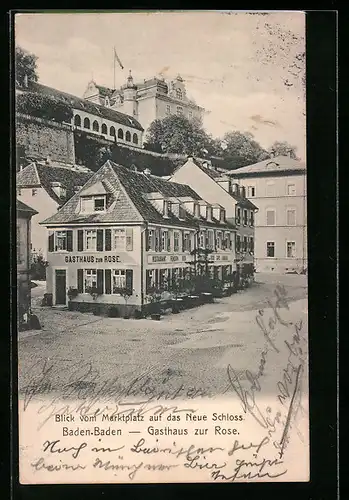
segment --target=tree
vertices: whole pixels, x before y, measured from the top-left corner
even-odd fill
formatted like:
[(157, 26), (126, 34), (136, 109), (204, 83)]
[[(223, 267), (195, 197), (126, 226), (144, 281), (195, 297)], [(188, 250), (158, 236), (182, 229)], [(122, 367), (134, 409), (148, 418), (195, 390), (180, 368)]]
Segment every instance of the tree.
[(233, 131), (225, 134), (222, 142), (224, 147), (223, 150), (223, 158), (224, 158), (228, 168), (232, 170), (241, 167), (253, 164), (268, 158), (269, 156), (268, 152), (262, 148), (258, 142), (254, 138), (253, 134), (247, 132), (243, 133), (238, 131)]
[(38, 58), (34, 55), (17, 46), (15, 50), (15, 74), (16, 80), (19, 84), (19, 85), (23, 86), (25, 82), (25, 78), (27, 75), (28, 81), (38, 82), (37, 66), (36, 62)]
[(274, 152), (276, 157), (277, 156), (282, 155), (286, 156), (290, 155), (290, 157), (297, 160), (298, 159), (296, 153), (296, 147), (291, 145), (286, 141), (275, 141), (269, 150)]
[(215, 146), (214, 140), (204, 129), (200, 120), (196, 119), (189, 120), (183, 116), (172, 115), (163, 119), (158, 119), (153, 121), (149, 128), (146, 140), (147, 146), (150, 149), (167, 153), (174, 153), (190, 155), (206, 156), (208, 154), (212, 154)]

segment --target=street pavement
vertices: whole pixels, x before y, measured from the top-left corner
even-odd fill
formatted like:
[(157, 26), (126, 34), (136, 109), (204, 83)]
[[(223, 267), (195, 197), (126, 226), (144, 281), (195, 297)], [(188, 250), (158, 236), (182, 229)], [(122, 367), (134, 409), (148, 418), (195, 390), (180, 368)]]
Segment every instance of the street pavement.
[(307, 277), (302, 275), (269, 275), (258, 273), (252, 286), (229, 297), (217, 299), (215, 303), (162, 317), (160, 321), (148, 319), (130, 319), (97, 317), (90, 313), (82, 313), (40, 306), (40, 295), (44, 293), (44, 287), (34, 288), (33, 312), (38, 315), (43, 330), (32, 332), (20, 332), (18, 346), (19, 368), (19, 391), (22, 395), (35, 378), (45, 375), (45, 389), (46, 393), (59, 394), (68, 385), (77, 380), (96, 385), (115, 379), (124, 385), (130, 384), (141, 375), (150, 391), (161, 391), (166, 385), (166, 391), (176, 391), (180, 386), (210, 395), (224, 392), (227, 382), (227, 365), (232, 365), (236, 371), (241, 372), (256, 364), (265, 345), (263, 333), (255, 321), (259, 310), (271, 310), (268, 301), (273, 299), (276, 285), (283, 285), (287, 293), (287, 301), (291, 306), (291, 312), (295, 321), (307, 314)]

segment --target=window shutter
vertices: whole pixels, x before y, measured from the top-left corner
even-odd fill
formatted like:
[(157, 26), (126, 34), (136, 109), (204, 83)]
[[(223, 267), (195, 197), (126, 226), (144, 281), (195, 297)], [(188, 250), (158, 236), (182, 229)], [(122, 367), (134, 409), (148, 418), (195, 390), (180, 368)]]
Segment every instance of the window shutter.
[(129, 291), (133, 292), (133, 271), (132, 269), (128, 269), (127, 271), (126, 269), (126, 287)]
[(97, 269), (97, 289), (100, 294), (103, 294), (104, 290), (103, 291), (104, 285), (104, 270), (102, 269)]
[(101, 229), (102, 230), (97, 230), (97, 251), (103, 251), (103, 230)]
[(146, 293), (149, 293), (150, 287), (150, 272), (148, 269), (146, 272)]
[(67, 251), (72, 252), (73, 250), (73, 231), (71, 230), (67, 230), (66, 235), (67, 233)]
[(105, 251), (111, 251), (111, 229), (106, 229), (105, 232)]
[(186, 251), (185, 250), (185, 241), (184, 236), (184, 232), (182, 229), (181, 233), (182, 245), (182, 252)]
[(126, 228), (126, 251), (132, 251), (133, 249), (133, 228)]
[(171, 240), (172, 232), (170, 231), (168, 231), (167, 236), (167, 251), (170, 252), (171, 250)]
[(159, 251), (159, 233), (158, 229), (154, 229), (153, 232), (155, 239), (155, 251)]
[(54, 232), (50, 231), (49, 233), (48, 240), (48, 250), (49, 252), (53, 252), (54, 250)]
[(162, 230), (160, 229), (158, 230), (159, 246), (159, 251), (161, 252), (163, 250), (162, 241)]
[(78, 230), (78, 251), (82, 251), (84, 250), (83, 237), (83, 230)]
[(145, 251), (149, 251), (150, 250), (149, 245), (149, 231), (147, 228), (145, 231)]
[(111, 294), (111, 270), (109, 269), (105, 269), (105, 293), (107, 294)]
[(77, 285), (78, 291), (79, 293), (83, 293), (83, 269), (78, 269), (77, 272)]

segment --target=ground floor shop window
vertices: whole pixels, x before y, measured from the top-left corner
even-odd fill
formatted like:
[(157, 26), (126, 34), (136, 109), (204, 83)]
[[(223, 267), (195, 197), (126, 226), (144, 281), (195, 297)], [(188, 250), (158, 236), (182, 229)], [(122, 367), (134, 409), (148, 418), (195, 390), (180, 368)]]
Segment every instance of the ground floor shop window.
[(296, 246), (295, 242), (291, 241), (287, 242), (287, 258), (295, 258), (296, 254)]
[(125, 288), (126, 284), (126, 274), (125, 270), (113, 270), (112, 273), (112, 293), (114, 294), (118, 294), (120, 289)]
[(273, 242), (267, 242), (267, 257), (274, 257), (275, 255), (275, 243)]
[(85, 270), (84, 271), (84, 293), (89, 293), (90, 289), (92, 288), (96, 288), (97, 286), (97, 269), (87, 269)]

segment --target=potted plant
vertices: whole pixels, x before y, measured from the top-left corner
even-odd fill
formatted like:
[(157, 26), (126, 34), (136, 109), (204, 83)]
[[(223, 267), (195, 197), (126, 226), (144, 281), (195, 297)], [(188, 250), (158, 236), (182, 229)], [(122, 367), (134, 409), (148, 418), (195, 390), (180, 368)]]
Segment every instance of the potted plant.
[(129, 315), (127, 312), (127, 304), (130, 297), (132, 296), (133, 292), (130, 288), (124, 287), (122, 288), (117, 289), (117, 293), (121, 295), (123, 298), (125, 302), (125, 310), (124, 319), (129, 319), (130, 316)]
[(70, 286), (67, 292), (67, 295), (70, 301), (74, 298), (76, 298), (78, 294), (79, 293), (77, 288), (71, 287)]

